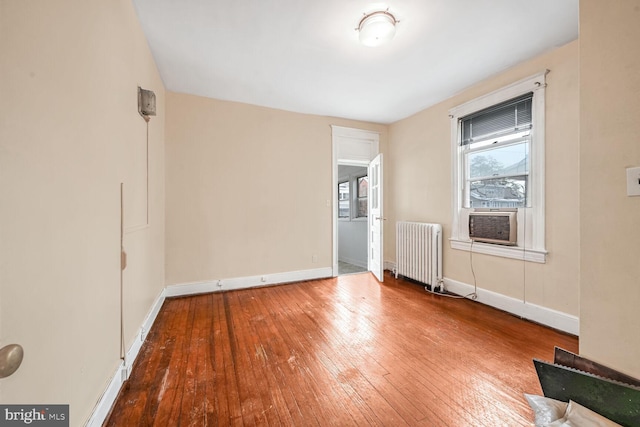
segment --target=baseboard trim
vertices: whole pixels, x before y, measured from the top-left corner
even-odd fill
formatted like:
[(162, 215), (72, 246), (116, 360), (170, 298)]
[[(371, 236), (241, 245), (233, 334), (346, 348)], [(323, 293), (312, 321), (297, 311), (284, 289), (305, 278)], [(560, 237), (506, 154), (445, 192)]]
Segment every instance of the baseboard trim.
[(331, 267), (288, 272), (268, 274), (257, 276), (252, 276), (212, 280), (208, 281), (171, 285), (166, 287), (165, 292), (165, 297), (175, 297), (206, 293), (241, 289), (302, 281), (332, 277), (333, 271)]
[(360, 260), (348, 258), (341, 258), (343, 259), (339, 259), (339, 261), (345, 262), (362, 268), (368, 268), (367, 260)]
[(125, 355), (124, 366), (124, 378), (128, 379), (130, 375), (133, 364), (138, 355), (142, 345), (158, 314), (164, 302), (166, 290), (164, 289), (154, 302), (150, 311), (145, 318), (142, 325), (138, 331), (131, 346)]
[[(555, 310), (510, 297), (491, 291), (480, 288), (478, 288), (476, 301), (505, 311), (518, 316), (553, 328), (574, 335), (579, 336), (579, 318), (575, 316)], [(474, 292), (474, 286), (448, 278), (444, 278), (445, 289), (450, 292), (460, 295), (466, 295)]]
[[(478, 288), (477, 293), (478, 297), (476, 301), (505, 311), (518, 316), (550, 327), (573, 335), (579, 336), (580, 324), (579, 317), (517, 299), (484, 289)], [(446, 290), (459, 295), (466, 295), (474, 292), (474, 287), (468, 284), (444, 277), (443, 280)], [(384, 269), (395, 273), (396, 263), (392, 261), (384, 261)]]
[(164, 302), (166, 290), (164, 288), (152, 305), (151, 309), (145, 318), (141, 327), (135, 336), (134, 341), (125, 355), (125, 359), (119, 364), (106, 389), (102, 396), (101, 396), (85, 426), (90, 427), (99, 427), (103, 425), (118, 395), (123, 384), (129, 377), (134, 362), (137, 357), (148, 332), (153, 324)]
[(99, 427), (103, 425), (115, 401), (124, 382), (123, 378), (124, 362), (121, 362), (117, 368), (108, 385), (105, 391), (98, 402), (85, 426), (88, 427)]
[(395, 273), (396, 265), (396, 263), (391, 261), (384, 261), (384, 269), (393, 272), (391, 273)]
[[(102, 426), (112, 407), (124, 382), (129, 376), (134, 362), (139, 353), (140, 349), (164, 302), (165, 298), (228, 290), (241, 289), (332, 277), (332, 267), (315, 269), (218, 280), (182, 284), (167, 286), (156, 299), (137, 334), (132, 345), (126, 353), (124, 361), (118, 366), (105, 391), (98, 402), (86, 424), (89, 427), (97, 427)], [(508, 312), (532, 321), (575, 335), (579, 335), (579, 318), (575, 316), (526, 302), (478, 287), (476, 301)], [(448, 278), (444, 278), (445, 289), (456, 294), (465, 295), (473, 292), (474, 286)], [(385, 261), (383, 266), (387, 270), (394, 271), (396, 263)]]

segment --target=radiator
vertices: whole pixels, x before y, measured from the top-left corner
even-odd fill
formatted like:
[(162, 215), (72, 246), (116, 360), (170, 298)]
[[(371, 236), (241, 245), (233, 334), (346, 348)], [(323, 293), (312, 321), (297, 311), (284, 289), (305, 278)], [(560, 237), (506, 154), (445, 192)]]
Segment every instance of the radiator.
[(436, 224), (400, 221), (396, 223), (396, 263), (395, 278), (399, 275), (430, 285), (432, 290), (442, 290), (442, 225)]

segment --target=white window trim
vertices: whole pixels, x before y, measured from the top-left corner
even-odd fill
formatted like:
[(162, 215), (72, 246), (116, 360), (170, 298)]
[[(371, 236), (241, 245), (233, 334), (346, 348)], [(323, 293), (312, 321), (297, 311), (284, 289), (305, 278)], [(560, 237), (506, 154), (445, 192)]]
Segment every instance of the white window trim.
[[(351, 202), (352, 196), (352, 185), (351, 178), (349, 175), (348, 179), (346, 179), (338, 180), (338, 186), (341, 184), (346, 182), (349, 183), (349, 216), (347, 217), (340, 217), (339, 214), (339, 199), (337, 203), (338, 205), (338, 215), (337, 220), (343, 222), (347, 222), (351, 221), (352, 217), (352, 200)], [(339, 197), (339, 190), (337, 193)]]
[[(357, 182), (359, 178), (369, 176), (365, 173), (360, 173), (356, 174), (351, 174), (338, 180), (338, 184), (348, 182), (350, 191), (349, 196), (349, 217), (338, 217), (338, 221), (345, 222), (363, 222), (367, 221), (368, 217), (367, 216), (361, 217), (357, 217), (357, 203), (358, 199), (357, 195), (358, 187), (358, 182)], [(366, 166), (357, 165), (353, 166), (360, 166), (366, 169)]]
[[(540, 263), (545, 263), (547, 252), (545, 248), (545, 102), (546, 76), (548, 70), (539, 73), (453, 108), (448, 112), (451, 120), (452, 178), (452, 208), (453, 216), (450, 242), (451, 248), (455, 249)], [(459, 119), (467, 115), (509, 100), (529, 92), (534, 92), (533, 103), (533, 126), (530, 151), (531, 166), (530, 170), (531, 208), (519, 208), (517, 217), (518, 227), (518, 246), (505, 246), (475, 242), (472, 244), (468, 234), (468, 213), (474, 209), (464, 208), (460, 186), (464, 178), (460, 165), (459, 126)]]
[[(358, 180), (363, 177), (368, 177), (367, 173), (359, 174), (353, 175), (353, 185), (354, 189), (353, 196), (351, 199), (353, 204), (353, 212), (352, 219), (358, 221), (367, 221), (368, 216), (358, 216), (358, 206), (359, 196), (358, 198), (359, 191)], [(368, 194), (362, 198), (367, 199), (368, 204)]]

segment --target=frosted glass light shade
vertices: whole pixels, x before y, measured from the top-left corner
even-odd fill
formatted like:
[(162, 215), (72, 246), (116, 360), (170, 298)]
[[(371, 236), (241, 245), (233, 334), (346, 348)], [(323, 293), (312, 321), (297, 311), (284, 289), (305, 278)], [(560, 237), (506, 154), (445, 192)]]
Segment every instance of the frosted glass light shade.
[(362, 44), (366, 46), (373, 47), (383, 44), (391, 40), (395, 34), (395, 27), (396, 21), (395, 17), (388, 12), (384, 11), (378, 11), (367, 15), (361, 20), (358, 27), (359, 35), (359, 39)]

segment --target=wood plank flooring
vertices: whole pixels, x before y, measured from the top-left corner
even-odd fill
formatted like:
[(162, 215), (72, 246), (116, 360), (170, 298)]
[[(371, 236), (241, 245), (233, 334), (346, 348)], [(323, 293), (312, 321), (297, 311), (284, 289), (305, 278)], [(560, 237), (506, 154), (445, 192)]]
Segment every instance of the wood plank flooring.
[(531, 358), (552, 360), (554, 345), (577, 353), (578, 339), (468, 300), (451, 299), (426, 293), (420, 285), (386, 275), (382, 285), (370, 273), (330, 279), (166, 300), (105, 426), (242, 426), (246, 425), (301, 426), (532, 426), (533, 416), (522, 393), (542, 394)]

